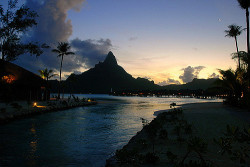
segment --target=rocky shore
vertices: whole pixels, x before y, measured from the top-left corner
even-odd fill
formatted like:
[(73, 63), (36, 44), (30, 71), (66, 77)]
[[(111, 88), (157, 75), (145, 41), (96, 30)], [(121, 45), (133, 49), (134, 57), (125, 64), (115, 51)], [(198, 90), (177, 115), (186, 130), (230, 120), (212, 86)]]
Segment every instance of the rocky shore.
[(0, 124), (4, 124), (21, 118), (24, 118), (45, 113), (58, 111), (65, 110), (73, 108), (78, 107), (93, 105), (97, 104), (97, 102), (92, 100), (79, 100), (69, 99), (71, 100), (66, 99), (63, 99), (59, 100), (51, 100), (49, 101), (35, 102), (17, 101), (11, 102), (7, 104), (5, 103), (0, 103)]
[(249, 141), (250, 137), (250, 112), (236, 108), (232, 108), (224, 105), (221, 103), (199, 103), (195, 104), (188, 104), (176, 109), (170, 110), (166, 112), (158, 112), (158, 116), (133, 137), (121, 150), (117, 150), (114, 156), (110, 158), (106, 161), (106, 167), (140, 166), (147, 167), (155, 166), (159, 167), (174, 166), (215, 166), (226, 167), (249, 166), (250, 160), (246, 157), (250, 155)]

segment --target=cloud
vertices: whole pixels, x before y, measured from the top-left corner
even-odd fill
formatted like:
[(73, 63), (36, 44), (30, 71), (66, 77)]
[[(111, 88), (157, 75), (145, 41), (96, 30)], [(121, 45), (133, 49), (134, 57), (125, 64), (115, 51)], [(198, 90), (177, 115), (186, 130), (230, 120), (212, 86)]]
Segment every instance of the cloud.
[(219, 78), (220, 76), (215, 73), (211, 74), (208, 78)]
[(181, 83), (177, 80), (171, 79), (169, 77), (167, 81), (165, 81), (165, 80), (161, 82), (158, 83), (158, 85), (163, 86), (173, 84), (179, 84)]
[(72, 27), (71, 20), (67, 18), (68, 11), (72, 9), (78, 11), (80, 10), (85, 0), (26, 0), (26, 6), (33, 10), (37, 12), (39, 16), (37, 20), (37, 26), (32, 27), (32, 28), (27, 35), (23, 36), (24, 42), (37, 41), (41, 43), (46, 43), (52, 47), (49, 49), (45, 50), (44, 54), (37, 58), (33, 56), (26, 55), (22, 55), (15, 63), (35, 73), (40, 69), (48, 68), (59, 72), (60, 62), (61, 59), (57, 57), (57, 54), (51, 52), (51, 49), (56, 48), (58, 42), (69, 42), (71, 46), (73, 52), (75, 52), (75, 55), (68, 55), (64, 57), (63, 66), (63, 72), (67, 72), (78, 71), (81, 67), (87, 68), (91, 67), (99, 61), (102, 61), (111, 49), (112, 45), (110, 39), (104, 39), (94, 40), (90, 39), (86, 40), (75, 39), (71, 41), (67, 41), (72, 34)]
[(141, 78), (143, 78), (148, 80), (152, 80), (151, 79), (150, 77), (145, 77), (147, 76)]
[(26, 40), (31, 41), (35, 41), (44, 42), (50, 45), (51, 43), (55, 44), (58, 42), (63, 42), (67, 41), (70, 36), (72, 35), (72, 25), (71, 20), (67, 18), (67, 12), (72, 9), (79, 11), (83, 5), (84, 0), (40, 0), (42, 1), (36, 0), (27, 0), (25, 5), (32, 10), (36, 11), (39, 16), (37, 20), (38, 25), (33, 27), (30, 32), (26, 37)]
[(197, 78), (201, 70), (205, 68), (204, 66), (200, 66), (194, 67), (188, 66), (188, 67), (181, 69), (184, 71), (183, 74), (179, 76), (179, 80), (180, 79), (185, 83), (190, 82), (195, 78)]
[[(70, 42), (70, 44), (73, 52), (75, 52), (75, 55), (70, 55), (64, 56), (63, 67), (63, 72), (66, 72), (79, 71), (79, 68), (88, 68), (92, 67), (100, 61), (103, 61), (108, 53), (111, 49), (112, 45), (110, 40), (109, 39), (91, 40), (90, 39), (86, 40), (75, 39)], [(33, 56), (25, 55), (22, 56), (15, 62), (19, 65), (27, 68), (31, 71), (36, 73), (39, 69), (42, 69), (47, 68), (55, 70), (59, 70), (61, 58), (56, 56), (58, 55), (56, 54), (51, 52), (51, 48), (44, 53), (44, 54), (37, 58)]]
[(112, 44), (110, 39), (90, 40), (92, 39), (85, 40), (75, 39), (71, 41), (71, 45), (72, 47), (75, 51), (76, 55), (75, 55), (78, 62), (84, 63), (86, 68), (92, 67), (93, 66), (100, 61), (103, 61), (108, 53), (112, 48)]
[(169, 84), (179, 84), (181, 83), (177, 80), (171, 79), (169, 78), (167, 82)]
[(83, 72), (79, 71), (77, 71), (77, 70), (72, 73), (77, 74), (81, 74)]

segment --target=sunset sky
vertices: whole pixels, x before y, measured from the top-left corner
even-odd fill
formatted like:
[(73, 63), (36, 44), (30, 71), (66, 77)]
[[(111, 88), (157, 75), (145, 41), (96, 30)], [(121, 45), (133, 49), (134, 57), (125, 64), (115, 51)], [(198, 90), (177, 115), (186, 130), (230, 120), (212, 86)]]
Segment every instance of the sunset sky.
[[(24, 39), (25, 42), (30, 40), (49, 43), (52, 47), (56, 47), (57, 42), (65, 41), (69, 41), (73, 49), (77, 54), (66, 58), (63, 67), (64, 74), (68, 75), (72, 72), (79, 73), (84, 71), (92, 67), (100, 61), (103, 61), (108, 51), (112, 51), (118, 60), (118, 64), (122, 66), (126, 71), (135, 77), (143, 77), (163, 84), (188, 82), (196, 76), (199, 78), (207, 78), (214, 73), (213, 78), (218, 74), (217, 69), (235, 68), (236, 64), (231, 58), (231, 53), (236, 52), (234, 39), (225, 37), (224, 29), (225, 31), (228, 25), (235, 24), (245, 27), (245, 11), (239, 7), (237, 0), (85, 0), (28, 0), (19, 2), (24, 3), (39, 14), (38, 25), (31, 30)], [(45, 54), (37, 58), (26, 55), (19, 58), (16, 63), (36, 73), (38, 69), (47, 68), (57, 70), (59, 69), (59, 59), (48, 50)], [(239, 38), (239, 50), (246, 50), (246, 33), (244, 32)]]

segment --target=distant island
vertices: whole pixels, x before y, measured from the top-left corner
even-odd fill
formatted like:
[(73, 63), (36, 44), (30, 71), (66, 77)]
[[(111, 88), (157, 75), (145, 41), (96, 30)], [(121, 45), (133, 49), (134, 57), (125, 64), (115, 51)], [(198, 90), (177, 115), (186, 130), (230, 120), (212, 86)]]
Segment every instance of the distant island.
[[(160, 86), (154, 83), (154, 81), (149, 81), (148, 79), (137, 77), (139, 78), (135, 78), (124, 70), (122, 67), (117, 64), (117, 60), (112, 52), (109, 52), (104, 62), (100, 62), (96, 64), (94, 68), (92, 68), (87, 71), (80, 74), (72, 74), (64, 81), (62, 81), (62, 88), (64, 93), (104, 93), (106, 94), (115, 92), (119, 92), (126, 91), (124, 92), (135, 91), (153, 91), (170, 90), (174, 90), (178, 91), (183, 90), (206, 90), (215, 86), (214, 82), (219, 79), (214, 78), (210, 79), (193, 79), (193, 81), (185, 84), (179, 85), (172, 85)], [(52, 92), (57, 92), (58, 84), (58, 80), (50, 80), (51, 88)]]

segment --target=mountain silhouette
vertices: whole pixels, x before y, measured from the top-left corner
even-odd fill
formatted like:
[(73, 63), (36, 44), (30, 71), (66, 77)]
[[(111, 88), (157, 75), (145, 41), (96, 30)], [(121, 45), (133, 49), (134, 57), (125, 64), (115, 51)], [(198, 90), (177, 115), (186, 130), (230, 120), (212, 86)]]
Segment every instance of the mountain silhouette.
[(66, 80), (63, 84), (64, 86), (65, 92), (80, 93), (110, 93), (112, 88), (112, 91), (131, 90), (146, 90), (159, 89), (160, 86), (156, 85), (154, 82), (143, 78), (139, 78), (135, 79), (129, 74), (120, 66), (119, 66), (115, 57), (112, 52), (109, 52), (104, 61), (105, 62), (100, 62), (96, 64), (94, 68), (89, 69), (89, 70), (78, 75), (76, 74), (71, 74)]
[[(147, 79), (138, 77), (136, 79), (131, 75), (125, 71), (122, 67), (118, 65), (116, 58), (112, 52), (109, 52), (104, 61), (97, 64), (92, 68), (81, 74), (72, 74), (64, 81), (62, 81), (62, 92), (67, 93), (109, 93), (119, 91), (145, 91), (150, 90), (148, 91), (157, 90), (186, 90), (184, 89), (191, 90), (198, 90), (200, 89), (205, 90), (211, 87), (216, 86), (212, 84), (218, 79), (193, 79), (192, 82), (180, 85), (173, 85), (161, 86), (154, 84), (154, 81), (150, 81)], [(58, 81), (54, 80), (50, 81), (51, 87), (51, 92), (57, 92), (58, 85)]]
[(174, 84), (170, 85), (162, 86), (162, 89), (171, 90), (182, 90), (186, 89), (191, 90), (196, 90), (200, 89), (205, 90), (212, 87), (214, 87), (218, 86), (214, 83), (219, 79), (217, 78), (201, 79), (194, 78), (192, 81), (185, 84), (178, 85)]
[(104, 64), (108, 65), (109, 66), (118, 66), (116, 59), (112, 52), (110, 51), (107, 56), (103, 63)]

